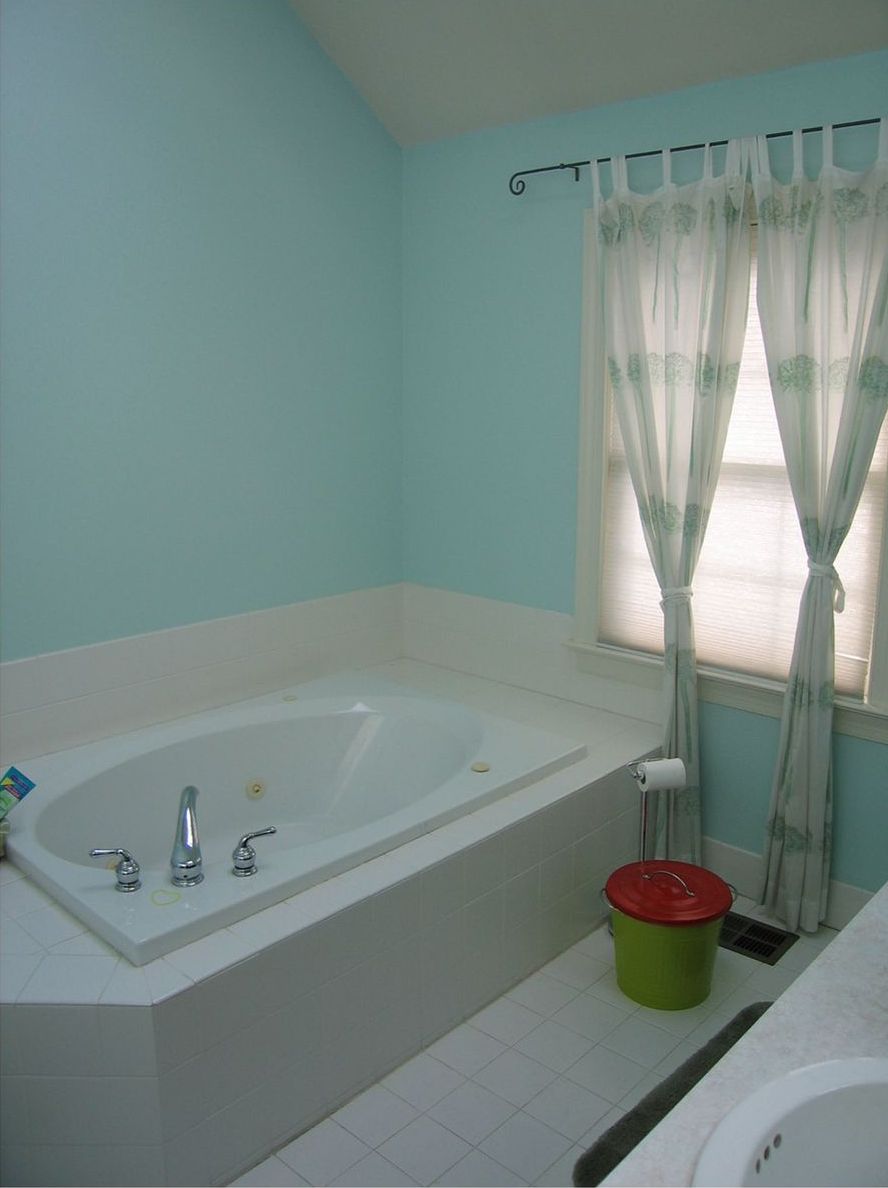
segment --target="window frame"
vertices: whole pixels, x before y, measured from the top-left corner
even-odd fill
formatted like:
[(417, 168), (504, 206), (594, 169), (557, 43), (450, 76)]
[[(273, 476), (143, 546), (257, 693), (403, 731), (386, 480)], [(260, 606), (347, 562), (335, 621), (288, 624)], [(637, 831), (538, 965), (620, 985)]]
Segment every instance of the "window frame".
[[(574, 652), (579, 671), (653, 691), (661, 688), (662, 658), (599, 641), (600, 596), (603, 565), (604, 527), (607, 508), (608, 447), (613, 406), (605, 365), (603, 337), (591, 297), (590, 211), (585, 216), (579, 436), (574, 635), (566, 644)], [(874, 629), (866, 700), (836, 695), (833, 732), (888, 744), (888, 507), (883, 522)], [(702, 664), (698, 666), (698, 695), (704, 701), (779, 718), (782, 714), (786, 683)]]

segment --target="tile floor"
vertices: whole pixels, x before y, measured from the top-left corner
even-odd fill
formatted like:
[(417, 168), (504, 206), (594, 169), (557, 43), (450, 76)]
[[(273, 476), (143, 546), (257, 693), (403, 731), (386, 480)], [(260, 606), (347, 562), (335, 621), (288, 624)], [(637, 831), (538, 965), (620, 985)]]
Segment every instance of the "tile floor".
[[(676, 1013), (641, 1007), (618, 990), (613, 964), (613, 942), (603, 926), (299, 1137), (234, 1181), (234, 1185), (463, 1185), (570, 1185), (573, 1163), (600, 1134), (750, 1002), (777, 997), (836, 934), (829, 928), (799, 939), (774, 968), (719, 948), (710, 998), (698, 1007)], [(753, 902), (740, 899), (736, 911), (759, 916)]]

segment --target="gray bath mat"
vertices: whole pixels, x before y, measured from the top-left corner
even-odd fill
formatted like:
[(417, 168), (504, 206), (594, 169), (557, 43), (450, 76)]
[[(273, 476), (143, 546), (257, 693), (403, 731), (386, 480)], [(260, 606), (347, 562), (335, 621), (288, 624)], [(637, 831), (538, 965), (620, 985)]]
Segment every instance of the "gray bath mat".
[(696, 1053), (671, 1074), (610, 1128), (577, 1160), (573, 1172), (573, 1184), (578, 1188), (590, 1188), (599, 1184), (733, 1045), (765, 1011), (772, 1003), (760, 1002), (743, 1009)]

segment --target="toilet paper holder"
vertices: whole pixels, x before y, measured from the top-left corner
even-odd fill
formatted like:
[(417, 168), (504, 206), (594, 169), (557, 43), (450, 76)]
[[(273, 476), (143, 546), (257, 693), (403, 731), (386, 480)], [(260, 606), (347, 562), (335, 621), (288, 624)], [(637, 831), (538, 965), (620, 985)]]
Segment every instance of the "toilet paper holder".
[(639, 832), (639, 861), (646, 860), (649, 813), (648, 792), (655, 790), (686, 786), (686, 772), (683, 761), (679, 758), (673, 759), (634, 760), (627, 764), (627, 769), (638, 786), (641, 796)]

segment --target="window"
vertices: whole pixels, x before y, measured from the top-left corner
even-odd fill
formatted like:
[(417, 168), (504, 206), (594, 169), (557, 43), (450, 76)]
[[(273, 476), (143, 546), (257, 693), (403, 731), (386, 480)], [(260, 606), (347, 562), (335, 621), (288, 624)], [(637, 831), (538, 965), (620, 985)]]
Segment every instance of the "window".
[[(801, 593), (807, 574), (806, 558), (785, 468), (771, 394), (755, 298), (755, 262), (754, 258), (749, 313), (739, 382), (716, 495), (695, 578), (693, 607), (699, 667), (738, 675), (739, 680), (785, 681), (791, 657)], [(607, 447), (597, 460), (587, 458), (584, 464), (601, 467), (605, 513), (599, 526), (581, 521), (579, 549), (599, 547), (600, 567), (588, 556), (578, 567), (579, 599), (592, 595), (590, 616), (577, 616), (578, 643), (633, 654), (662, 655), (662, 616), (659, 590), (644, 543), (616, 417), (608, 411), (598, 430)], [(888, 465), (888, 424), (886, 420), (852, 529), (840, 551), (835, 565), (846, 591), (845, 612), (836, 616), (836, 694), (886, 708), (884, 688), (888, 659), (874, 643), (880, 586), (886, 584), (884, 550)], [(600, 583), (595, 597), (589, 581)]]

